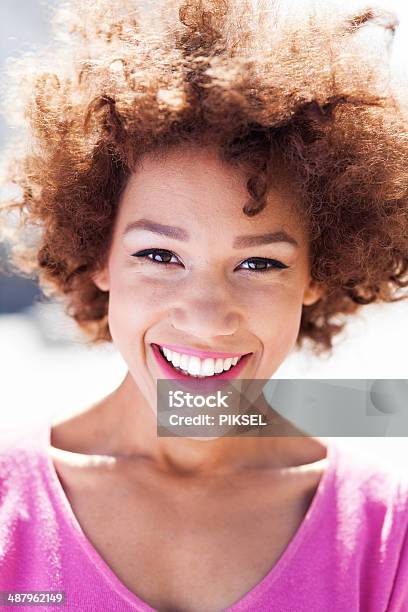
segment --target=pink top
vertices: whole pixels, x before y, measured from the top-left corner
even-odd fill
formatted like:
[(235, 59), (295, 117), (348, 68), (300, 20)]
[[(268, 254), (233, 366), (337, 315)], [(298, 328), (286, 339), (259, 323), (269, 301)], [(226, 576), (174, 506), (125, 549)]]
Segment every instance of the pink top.
[[(304, 519), (285, 551), (269, 573), (240, 600), (228, 608), (228, 612), (250, 611), (299, 612), (408, 612), (408, 479), (380, 467), (379, 462), (349, 452), (329, 438), (324, 441), (328, 446), (328, 464)], [(2, 448), (0, 455), (0, 591), (66, 591), (66, 603), (62, 610), (117, 612), (134, 610), (148, 612), (154, 609), (125, 587), (99, 554), (82, 530), (64, 492), (47, 449), (50, 442), (50, 428), (48, 424), (40, 436), (31, 434), (31, 442), (22, 438)], [(20, 606), (18, 610), (55, 610), (59, 607), (43, 605), (38, 607)]]

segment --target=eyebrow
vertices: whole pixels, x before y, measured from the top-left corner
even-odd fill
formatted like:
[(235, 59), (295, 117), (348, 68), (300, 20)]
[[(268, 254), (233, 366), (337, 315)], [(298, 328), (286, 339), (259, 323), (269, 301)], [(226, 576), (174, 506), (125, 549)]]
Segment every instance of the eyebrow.
[(272, 243), (282, 242), (286, 242), (296, 247), (299, 246), (297, 241), (284, 230), (279, 230), (279, 231), (256, 235), (239, 236), (235, 238), (233, 244), (233, 248), (242, 248), (261, 245)]
[[(141, 219), (128, 224), (123, 232), (123, 236), (132, 231), (140, 229), (148, 231), (177, 240), (187, 242), (189, 239), (189, 233), (183, 228), (161, 224), (148, 219)], [(283, 230), (257, 235), (249, 235), (237, 236), (233, 242), (233, 248), (242, 248), (280, 242), (286, 242), (296, 247), (299, 246), (297, 241), (284, 230)]]
[(181, 228), (165, 225), (146, 219), (141, 219), (134, 222), (129, 223), (124, 230), (123, 235), (127, 234), (131, 231), (139, 229), (145, 230), (161, 235), (182, 241), (189, 241), (189, 236), (187, 231)]

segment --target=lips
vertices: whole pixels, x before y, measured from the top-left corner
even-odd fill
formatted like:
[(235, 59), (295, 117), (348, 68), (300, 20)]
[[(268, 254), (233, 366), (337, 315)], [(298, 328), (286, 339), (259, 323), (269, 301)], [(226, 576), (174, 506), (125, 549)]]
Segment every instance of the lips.
[[(221, 373), (203, 377), (201, 378), (186, 374), (181, 371), (176, 369), (162, 354), (159, 345), (155, 344), (152, 344), (152, 349), (157, 362), (166, 378), (188, 381), (197, 381), (224, 380), (222, 379), (229, 380), (237, 377), (243, 369), (252, 354), (252, 353), (243, 355), (236, 365), (233, 366), (228, 370)], [(163, 345), (167, 347), (171, 345)]]
[(179, 345), (167, 344), (161, 344), (161, 349), (165, 348), (178, 353), (183, 354), (195, 356), (199, 357), (201, 359), (211, 358), (218, 359), (226, 359), (230, 358), (233, 359), (237, 357), (240, 358), (246, 353), (238, 353), (216, 352), (197, 349), (185, 347)]

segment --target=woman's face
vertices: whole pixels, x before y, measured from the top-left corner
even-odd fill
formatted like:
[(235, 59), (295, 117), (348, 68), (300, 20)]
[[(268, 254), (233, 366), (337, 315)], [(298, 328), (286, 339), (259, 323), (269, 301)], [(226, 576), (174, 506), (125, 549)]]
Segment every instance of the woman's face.
[(241, 210), (249, 198), (244, 173), (218, 160), (216, 149), (176, 148), (160, 160), (146, 155), (140, 167), (130, 178), (121, 198), (106, 268), (93, 277), (100, 290), (109, 291), (109, 325), (114, 344), (122, 355), (135, 382), (151, 405), (155, 407), (157, 379), (166, 378), (152, 345), (175, 345), (179, 347), (240, 355), (251, 353), (239, 375), (243, 379), (269, 379), (293, 348), (298, 334), (303, 304), (311, 304), (319, 298), (321, 289), (310, 282), (307, 237), (288, 188), (270, 192), (265, 210), (250, 219)]

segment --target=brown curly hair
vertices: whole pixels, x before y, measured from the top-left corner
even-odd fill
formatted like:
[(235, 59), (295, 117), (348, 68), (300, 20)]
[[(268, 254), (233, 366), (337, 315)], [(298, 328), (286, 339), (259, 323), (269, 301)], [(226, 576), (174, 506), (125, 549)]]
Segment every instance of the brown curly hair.
[[(66, 309), (93, 342), (111, 341), (107, 317), (109, 295), (95, 286), (91, 276), (106, 263), (119, 197), (141, 154), (187, 143), (216, 143), (222, 159), (247, 171), (248, 202), (243, 211), (252, 216), (263, 208), (278, 167), (291, 176), (310, 235), (312, 278), (326, 288), (317, 303), (303, 307), (298, 345), (308, 336), (316, 353), (331, 350), (333, 336), (343, 329), (347, 315), (372, 302), (393, 302), (407, 297), (408, 275), (408, 159), (407, 110), (389, 83), (388, 67), (377, 48), (370, 52), (361, 35), (368, 28), (382, 36), (396, 28), (393, 16), (371, 8), (350, 14), (330, 9), (285, 15), (277, 3), (246, 0), (159, 0), (153, 9), (140, 0), (101, 0), (85, 3), (74, 0), (60, 4), (54, 20), (55, 39), (45, 54), (26, 55), (11, 64), (12, 86), (5, 107), (7, 115), (16, 114), (21, 150), (16, 154), (16, 141), (8, 151), (6, 179), (19, 187), (23, 197), (2, 203), (4, 235), (13, 243), (12, 261), (24, 274), (35, 275), (47, 295), (62, 299)], [(18, 211), (18, 227), (12, 213)], [(27, 229), (30, 240), (21, 237)]]

